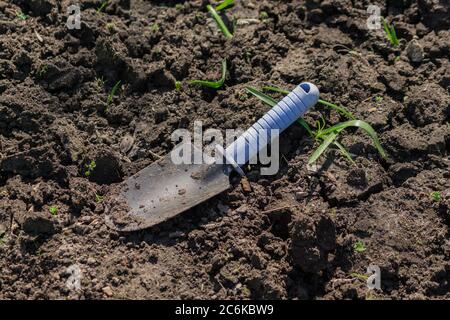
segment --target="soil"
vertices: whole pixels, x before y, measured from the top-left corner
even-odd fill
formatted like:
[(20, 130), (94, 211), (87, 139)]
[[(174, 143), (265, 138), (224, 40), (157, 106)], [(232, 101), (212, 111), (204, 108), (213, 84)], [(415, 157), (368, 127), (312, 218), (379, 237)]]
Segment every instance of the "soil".
[[(447, 0), (392, 1), (241, 1), (224, 12), (231, 24), (234, 17), (238, 20), (233, 38), (227, 42), (205, 10), (207, 1), (146, 1), (112, 0), (98, 13), (102, 1), (82, 1), (81, 30), (67, 30), (67, 8), (72, 1), (40, 0), (16, 0), (0, 2), (0, 299), (100, 299), (119, 298), (142, 299), (190, 298), (209, 299), (450, 299), (450, 159), (450, 71), (450, 14)], [(368, 137), (361, 131), (349, 130), (339, 139), (356, 156), (354, 167), (337, 152), (329, 151), (315, 167), (307, 167), (308, 158), (317, 146), (296, 123), (281, 135), (282, 166), (276, 176), (261, 176), (258, 165), (246, 168), (248, 182), (233, 185), (230, 190), (163, 224), (139, 232), (119, 233), (106, 226), (103, 198), (119, 183), (172, 150), (171, 133), (178, 128), (192, 129), (195, 120), (202, 120), (204, 128), (246, 128), (266, 112), (268, 107), (246, 93), (245, 86), (275, 85), (289, 89), (306, 80), (318, 85), (322, 98), (347, 107), (358, 118), (367, 120), (376, 129), (389, 158), (382, 159)], [(382, 31), (366, 29), (369, 4), (380, 5), (382, 15), (394, 22), (401, 44), (392, 48)], [(218, 90), (188, 86), (186, 79), (220, 79), (220, 62), (226, 57), (230, 69), (224, 87)], [(369, 290), (365, 279), (368, 265), (378, 265), (381, 270), (381, 289)], [(318, 106), (305, 117), (312, 124), (321, 110), (330, 124), (345, 119)], [(81, 270), (81, 287), (70, 286), (75, 268)], [(120, 79), (121, 88), (109, 103), (108, 94)], [(184, 81), (181, 90), (175, 89), (175, 80)], [(439, 200), (430, 196), (430, 192), (440, 192)], [(19, 9), (28, 16), (23, 20), (17, 14)], [(365, 247), (355, 250), (355, 243), (363, 242)], [(97, 166), (86, 174), (92, 160)], [(58, 208), (52, 216), (49, 207)]]

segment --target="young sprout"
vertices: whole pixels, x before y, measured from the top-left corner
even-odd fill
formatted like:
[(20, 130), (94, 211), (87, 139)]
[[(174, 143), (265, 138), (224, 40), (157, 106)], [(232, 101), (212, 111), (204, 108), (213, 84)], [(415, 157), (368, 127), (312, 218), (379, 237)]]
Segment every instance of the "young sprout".
[(190, 85), (198, 85), (215, 89), (217, 89), (221, 88), (224, 84), (226, 78), (227, 68), (227, 63), (225, 58), (222, 62), (222, 74), (220, 80), (216, 81), (198, 80), (194, 80), (188, 81), (189, 86)]
[(358, 253), (362, 253), (362, 252), (366, 251), (366, 247), (363, 241), (359, 240), (355, 242), (353, 246), (354, 251)]
[(261, 11), (260, 14), (260, 20), (265, 20), (269, 18), (269, 16), (267, 12), (265, 11)]
[(380, 103), (383, 99), (383, 97), (381, 96), (376, 96), (375, 98), (375, 102)]
[(108, 1), (104, 1), (97, 9), (97, 11), (98, 13), (104, 10), (107, 5), (108, 5)]
[(58, 208), (56, 206), (52, 206), (49, 208), (49, 212), (53, 215), (56, 215), (58, 212)]
[(308, 164), (313, 164), (327, 148), (337, 137), (338, 134), (344, 129), (351, 127), (355, 127), (363, 129), (371, 138), (375, 146), (382, 157), (386, 159), (386, 154), (380, 143), (377, 135), (373, 128), (367, 122), (360, 120), (350, 120), (345, 122), (337, 124), (320, 132), (317, 137), (319, 138), (326, 137), (325, 141), (323, 143), (313, 154), (309, 159)]
[(175, 6), (176, 9), (178, 10), (182, 10), (184, 6), (183, 5), (182, 3), (177, 3)]
[(399, 40), (398, 40), (394, 26), (389, 24), (384, 18), (382, 18), (382, 22), (384, 30), (386, 34), (386, 36), (391, 44), (391, 45), (395, 47), (395, 46), (399, 45)]
[(100, 88), (103, 88), (105, 85), (105, 79), (104, 81), (103, 77), (96, 77), (95, 80), (96, 85)]
[(95, 198), (97, 203), (99, 203), (103, 202), (104, 198), (104, 197), (97, 194), (95, 194)]
[(17, 10), (16, 12), (16, 16), (22, 20), (25, 20), (29, 17), (20, 10)]
[(181, 91), (182, 87), (182, 82), (180, 81), (175, 81), (175, 88), (177, 91)]
[(40, 78), (42, 78), (48, 71), (48, 65), (46, 64), (42, 64), (44, 65), (41, 65), (38, 69), (37, 73)]
[(95, 170), (96, 166), (96, 163), (93, 159), (90, 163), (85, 165), (86, 168), (85, 175), (87, 177), (91, 176), (92, 172)]
[(227, 39), (229, 39), (233, 38), (233, 36), (231, 32), (230, 32), (222, 19), (215, 9), (210, 5), (207, 5), (207, 9), (215, 21), (219, 28)]
[(220, 11), (225, 9), (233, 5), (234, 5), (234, 0), (225, 0), (215, 7), (216, 12), (217, 11)]
[(109, 31), (114, 31), (115, 25), (114, 23), (108, 23), (107, 22), (106, 27)]
[(154, 23), (150, 26), (150, 30), (153, 32), (158, 32), (160, 28), (158, 24), (159, 23)]
[(113, 101), (113, 99), (117, 92), (120, 87), (121, 83), (120, 79), (119, 81), (117, 81), (111, 90), (108, 96), (107, 101), (107, 105), (109, 106)]
[(434, 191), (430, 193), (430, 197), (433, 201), (438, 202), (441, 200), (441, 193), (438, 191)]

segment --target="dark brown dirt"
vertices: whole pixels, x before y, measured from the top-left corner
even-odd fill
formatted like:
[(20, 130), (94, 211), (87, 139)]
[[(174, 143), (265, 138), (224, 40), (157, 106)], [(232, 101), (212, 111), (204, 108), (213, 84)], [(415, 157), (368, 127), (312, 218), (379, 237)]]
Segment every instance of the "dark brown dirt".
[[(82, 30), (68, 30), (65, 25), (68, 1), (42, 0), (16, 0), (0, 2), (0, 299), (205, 298), (344, 299), (450, 299), (450, 159), (450, 80), (450, 17), (448, 1), (346, 1), (240, 1), (225, 14), (238, 20), (233, 40), (226, 41), (204, 9), (207, 1), (145, 1), (111, 0), (102, 12), (95, 11), (102, 1), (82, 1)], [(103, 199), (115, 185), (172, 150), (171, 133), (178, 128), (192, 128), (194, 120), (202, 120), (206, 128), (246, 128), (268, 108), (245, 93), (245, 86), (277, 85), (288, 89), (305, 80), (317, 84), (324, 98), (348, 107), (356, 116), (373, 123), (390, 158), (383, 160), (364, 133), (348, 130), (341, 140), (355, 156), (356, 166), (349, 165), (340, 155), (329, 152), (319, 163), (317, 170), (307, 170), (307, 159), (315, 147), (299, 125), (294, 125), (281, 137), (281, 170), (275, 177), (260, 176), (258, 167), (250, 167), (245, 192), (241, 185), (165, 223), (144, 231), (121, 235), (105, 226)], [(381, 31), (366, 30), (367, 5), (377, 3), (395, 24), (401, 44), (392, 49)], [(183, 86), (182, 91), (175, 90), (175, 80), (219, 78), (220, 62), (225, 57), (230, 65), (225, 87), (217, 91)], [(363, 276), (371, 263), (381, 267), (381, 290), (368, 290)], [(413, 39), (423, 48), (424, 59), (420, 62), (409, 61), (406, 48)], [(66, 284), (74, 264), (82, 271), (81, 290), (70, 289)], [(108, 92), (119, 79), (124, 84), (112, 103), (107, 103)], [(318, 107), (331, 123), (340, 119)], [(435, 201), (429, 196), (432, 191), (439, 191), (442, 199)], [(354, 251), (355, 242), (362, 241), (366, 250)], [(87, 176), (87, 166), (94, 160), (97, 167)], [(28, 17), (24, 22), (15, 13), (21, 9)], [(313, 111), (305, 118), (310, 121), (318, 117)], [(58, 208), (54, 216), (48, 211), (51, 205)]]

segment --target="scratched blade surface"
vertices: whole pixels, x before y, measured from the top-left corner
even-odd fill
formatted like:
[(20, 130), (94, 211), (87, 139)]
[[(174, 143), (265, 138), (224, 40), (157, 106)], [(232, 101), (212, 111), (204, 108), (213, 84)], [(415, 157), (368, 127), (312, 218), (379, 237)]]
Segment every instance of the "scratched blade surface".
[[(119, 231), (134, 231), (144, 229), (165, 221), (226, 190), (230, 187), (228, 166), (221, 164), (186, 164), (176, 165), (172, 162), (170, 153), (162, 159), (145, 168), (122, 183), (117, 199), (108, 206), (106, 220), (108, 226)], [(190, 143), (190, 148), (195, 149)]]

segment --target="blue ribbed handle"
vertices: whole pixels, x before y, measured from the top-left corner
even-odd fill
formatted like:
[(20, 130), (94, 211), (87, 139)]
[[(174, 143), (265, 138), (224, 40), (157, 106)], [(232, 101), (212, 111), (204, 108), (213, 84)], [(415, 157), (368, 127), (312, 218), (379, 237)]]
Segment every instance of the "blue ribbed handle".
[(307, 111), (311, 107), (317, 103), (319, 96), (319, 91), (315, 85), (306, 82), (299, 85), (244, 133), (225, 149), (225, 156), (229, 161), (233, 161), (239, 165), (243, 165), (256, 156), (260, 150), (264, 148), (276, 136), (271, 136), (271, 130), (279, 130), (278, 133), (280, 133), (287, 128)]

